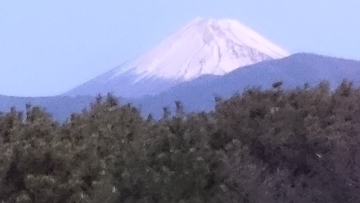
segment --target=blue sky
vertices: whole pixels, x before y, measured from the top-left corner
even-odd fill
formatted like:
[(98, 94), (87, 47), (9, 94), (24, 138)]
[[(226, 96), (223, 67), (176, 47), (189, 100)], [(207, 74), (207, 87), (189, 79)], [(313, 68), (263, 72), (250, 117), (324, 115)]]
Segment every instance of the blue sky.
[(0, 0), (0, 94), (19, 96), (43, 96), (60, 94), (94, 77), (115, 67), (125, 61), (130, 60), (141, 54), (196, 17), (211, 18), (229, 18), (236, 19), (255, 30), (268, 39), (291, 53), (308, 52), (360, 60), (360, 1), (356, 0), (339, 1), (335, 0), (273, 0), (269, 1), (261, 0), (177, 0), (126, 1), (116, 0), (99, 1), (95, 0), (55, 0), (51, 1), (33, 0)]

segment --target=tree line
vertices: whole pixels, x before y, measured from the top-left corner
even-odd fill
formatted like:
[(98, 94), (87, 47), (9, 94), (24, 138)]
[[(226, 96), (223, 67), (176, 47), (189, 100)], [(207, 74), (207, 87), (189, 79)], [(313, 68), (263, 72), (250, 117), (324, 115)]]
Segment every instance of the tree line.
[(53, 119), (42, 107), (28, 105), (23, 113), (14, 109), (0, 115), (0, 202), (9, 203), (69, 203), (73, 202), (114, 203), (199, 203), (226, 202), (255, 203), (350, 202), (360, 202), (360, 88), (355, 87), (351, 82), (345, 81), (333, 91), (325, 81), (313, 87), (306, 85), (298, 89), (283, 90), (281, 83), (274, 83), (272, 89), (249, 88), (227, 99), (217, 97), (215, 109), (209, 112), (186, 113), (181, 102), (176, 102), (176, 110), (172, 112), (164, 107), (162, 119), (155, 119), (150, 115), (144, 119), (138, 109), (130, 104), (123, 104), (113, 96), (97, 97), (88, 108), (79, 113), (72, 114), (66, 122), (60, 123)]

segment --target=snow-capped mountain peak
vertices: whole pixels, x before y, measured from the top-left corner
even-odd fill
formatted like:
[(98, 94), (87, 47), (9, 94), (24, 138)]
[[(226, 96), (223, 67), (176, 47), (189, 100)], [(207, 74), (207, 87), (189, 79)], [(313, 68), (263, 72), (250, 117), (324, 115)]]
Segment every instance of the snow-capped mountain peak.
[(276, 59), (288, 56), (287, 52), (267, 40), (251, 29), (235, 20), (226, 19), (222, 20), (196, 18), (176, 32), (172, 34), (153, 48), (135, 60), (122, 66), (116, 68), (64, 94), (67, 95), (92, 95), (109, 92), (126, 97), (136, 97), (149, 94), (156, 94), (165, 90), (181, 82), (191, 80), (207, 74), (214, 75), (222, 75), (240, 67), (271, 59)]
[[(127, 70), (138, 76), (137, 81), (151, 77), (180, 80), (190, 80), (205, 74), (222, 75), (242, 66), (248, 65), (268, 59), (274, 59), (283, 57), (288, 55), (287, 52), (270, 42), (258, 34), (254, 31), (235, 20), (216, 20), (212, 19), (208, 20), (197, 18), (184, 27), (167, 38), (157, 46), (139, 58), (128, 66)], [(114, 78), (125, 71), (120, 69)]]

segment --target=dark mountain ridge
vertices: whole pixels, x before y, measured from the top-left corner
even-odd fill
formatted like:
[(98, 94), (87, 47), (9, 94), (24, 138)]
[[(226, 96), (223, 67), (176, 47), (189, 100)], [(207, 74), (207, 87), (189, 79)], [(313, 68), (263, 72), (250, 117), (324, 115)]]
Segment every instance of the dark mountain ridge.
[(160, 109), (164, 106), (168, 106), (173, 109), (175, 100), (182, 101), (187, 111), (194, 111), (211, 110), (215, 104), (214, 96), (218, 96), (226, 98), (247, 88), (256, 87), (260, 87), (263, 89), (267, 89), (271, 88), (274, 82), (283, 81), (283, 88), (289, 89), (290, 88), (303, 87), (305, 83), (313, 86), (323, 81), (328, 81), (332, 89), (339, 85), (344, 79), (354, 82), (354, 85), (360, 85), (360, 79), (358, 76), (360, 73), (360, 61), (350, 60), (305, 53), (300, 53), (281, 59), (262, 62), (235, 70), (223, 76), (218, 77), (210, 76), (204, 76), (189, 82), (183, 83), (176, 86), (155, 96), (136, 100), (135, 103), (140, 104), (144, 113), (160, 113), (152, 111), (155, 109)]

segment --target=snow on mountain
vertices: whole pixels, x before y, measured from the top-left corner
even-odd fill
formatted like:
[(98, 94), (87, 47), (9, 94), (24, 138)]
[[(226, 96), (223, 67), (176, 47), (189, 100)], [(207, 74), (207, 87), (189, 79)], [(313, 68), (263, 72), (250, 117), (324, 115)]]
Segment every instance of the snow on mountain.
[(110, 92), (125, 97), (137, 97), (145, 95), (151, 95), (159, 93), (181, 82), (192, 80), (203, 75), (223, 75), (237, 68), (263, 61), (271, 59), (276, 59), (288, 56), (287, 52), (265, 39), (254, 31), (235, 20), (216, 20), (212, 19), (208, 20), (197, 18), (167, 38), (158, 45), (134, 61), (122, 66), (116, 68), (64, 94), (67, 95), (91, 95)]

